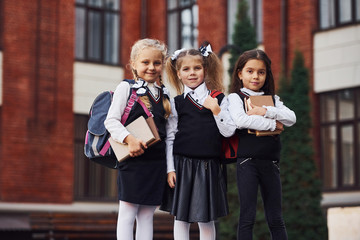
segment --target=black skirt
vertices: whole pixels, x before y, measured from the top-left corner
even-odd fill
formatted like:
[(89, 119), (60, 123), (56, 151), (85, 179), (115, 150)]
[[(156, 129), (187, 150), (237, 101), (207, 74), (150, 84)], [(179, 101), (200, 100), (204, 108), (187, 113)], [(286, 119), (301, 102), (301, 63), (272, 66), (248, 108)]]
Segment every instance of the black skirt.
[(131, 158), (123, 162), (122, 162), (119, 168), (118, 181), (118, 199), (124, 201), (136, 204), (145, 205), (151, 205), (155, 206), (160, 205), (162, 200), (164, 189), (166, 185), (166, 160), (164, 159), (158, 160), (144, 159)]
[(213, 221), (228, 214), (228, 206), (226, 194), (226, 185), (220, 164), (218, 159), (198, 159), (175, 155), (174, 158), (176, 174), (176, 183), (174, 189), (166, 188), (166, 192), (160, 209), (166, 211), (175, 216), (176, 220), (184, 221), (189, 223), (196, 222), (206, 222)]

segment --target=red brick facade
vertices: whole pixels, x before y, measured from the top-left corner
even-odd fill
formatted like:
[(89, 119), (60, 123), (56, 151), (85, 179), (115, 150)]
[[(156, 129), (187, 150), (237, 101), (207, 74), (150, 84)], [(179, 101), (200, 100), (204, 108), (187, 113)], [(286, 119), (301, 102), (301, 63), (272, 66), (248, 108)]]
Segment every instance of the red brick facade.
[(72, 201), (73, 183), (73, 113), (72, 109), (73, 97), (74, 27), (74, 1), (32, 1), (22, 0), (20, 1), (3, 1), (4, 28), (3, 33), (3, 83), (2, 87), (3, 95), (1, 130), (0, 183), (1, 189), (1, 200), (12, 202), (57, 202), (68, 203)]
[(227, 6), (226, 1), (218, 0), (214, 0), (210, 2), (206, 0), (198, 0), (199, 10), (199, 35), (198, 37), (199, 45), (204, 41), (210, 41), (214, 51), (218, 52), (223, 46), (227, 44)]
[[(73, 83), (75, 8), (75, 1), (52, 1), (2, 0), (3, 26), (2, 42), (3, 64), (3, 81), (2, 88), (3, 96), (0, 125), (1, 136), (0, 161), (0, 201), (19, 202), (48, 202), (69, 203), (73, 201), (74, 169), (73, 140)], [(313, 33), (317, 25), (317, 1), (282, 0), (263, 1), (263, 44), (273, 63), (273, 70), (276, 80), (280, 76), (282, 60), (286, 60), (286, 71), (290, 72), (295, 49), (301, 50), (304, 54), (306, 66), (311, 70), (313, 62), (312, 49)], [(167, 28), (166, 1), (148, 0), (122, 0), (120, 8), (120, 65), (127, 69), (131, 45), (141, 37), (156, 38), (167, 42)], [(210, 1), (198, 0), (199, 12), (198, 40), (200, 45), (205, 39), (212, 43), (213, 49), (217, 52), (227, 44), (227, 1), (218, 0)], [(130, 71), (126, 70), (125, 77), (131, 77)], [(282, 6), (286, 1), (285, 11), (282, 15)]]

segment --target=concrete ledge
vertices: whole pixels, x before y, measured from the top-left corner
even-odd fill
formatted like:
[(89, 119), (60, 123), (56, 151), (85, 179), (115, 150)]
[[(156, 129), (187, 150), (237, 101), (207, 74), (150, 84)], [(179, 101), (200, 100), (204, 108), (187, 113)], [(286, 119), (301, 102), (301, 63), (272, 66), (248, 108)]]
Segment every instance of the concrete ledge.
[(75, 202), (71, 204), (57, 204), (35, 203), (14, 203), (0, 202), (0, 212), (78, 212), (95, 213), (102, 212), (106, 213), (113, 212), (118, 212), (118, 203), (101, 203)]
[(353, 206), (359, 206), (360, 204), (360, 191), (355, 191), (357, 192), (341, 192), (327, 193), (323, 193), (322, 197), (321, 206), (326, 208), (330, 207), (334, 207)]

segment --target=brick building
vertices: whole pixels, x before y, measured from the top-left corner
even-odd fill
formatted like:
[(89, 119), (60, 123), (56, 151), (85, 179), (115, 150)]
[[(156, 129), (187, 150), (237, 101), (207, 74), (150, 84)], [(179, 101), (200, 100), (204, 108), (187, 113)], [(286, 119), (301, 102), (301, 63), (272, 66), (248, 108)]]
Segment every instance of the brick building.
[[(45, 239), (52, 234), (64, 234), (69, 238), (81, 238), (80, 233), (99, 234), (99, 239), (104, 239), (104, 234), (114, 237), (117, 207), (116, 194), (116, 172), (88, 162), (84, 157), (82, 151), (88, 111), (95, 96), (103, 90), (114, 89), (123, 78), (132, 76), (127, 66), (131, 46), (137, 39), (147, 37), (160, 39), (168, 44), (170, 52), (182, 47), (197, 47), (205, 40), (211, 41), (214, 51), (219, 52), (231, 43), (237, 0), (84, 0), (54, 1), (0, 0), (0, 233), (19, 234), (31, 238)], [(313, 109), (314, 141), (316, 160), (323, 182), (323, 207), (328, 213), (330, 235), (335, 236), (337, 228), (342, 225), (333, 219), (349, 219), (347, 214), (335, 207), (343, 207), (355, 214), (355, 222), (360, 220), (360, 106), (360, 59), (359, 55), (360, 43), (360, 2), (356, 0), (341, 1), (335, 0), (302, 1), (298, 0), (246, 0), (249, 4), (249, 15), (256, 29), (259, 46), (265, 50), (272, 60), (274, 76), (278, 80), (282, 67), (288, 75), (291, 69), (294, 52), (297, 48), (303, 53), (306, 65), (310, 71)], [(84, 219), (90, 219), (95, 226), (101, 222), (103, 228), (95, 233), (80, 223), (74, 227), (54, 224), (76, 218)], [(163, 221), (161, 212), (156, 214), (157, 221)], [(98, 219), (108, 219), (107, 223)], [(155, 231), (164, 231), (155, 227)]]

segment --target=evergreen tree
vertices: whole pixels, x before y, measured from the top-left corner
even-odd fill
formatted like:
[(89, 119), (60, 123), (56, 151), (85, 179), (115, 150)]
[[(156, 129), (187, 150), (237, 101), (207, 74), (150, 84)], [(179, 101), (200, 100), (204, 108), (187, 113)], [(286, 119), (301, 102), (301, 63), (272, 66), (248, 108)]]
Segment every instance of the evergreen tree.
[(280, 161), (283, 192), (283, 213), (289, 239), (305, 240), (312, 239), (323, 240), (327, 239), (327, 233), (326, 220), (322, 213), (320, 205), (321, 197), (321, 183), (317, 171), (314, 159), (313, 146), (312, 139), (310, 134), (311, 124), (311, 119), (310, 114), (311, 108), (309, 94), (309, 76), (308, 71), (304, 64), (302, 52), (296, 51), (291, 74), (291, 81), (290, 83), (283, 79), (280, 83), (279, 94), (284, 104), (295, 112), (297, 117), (297, 121), (295, 125), (286, 129), (281, 135), (282, 146), (281, 159), (281, 163)]
[(230, 60), (230, 66), (229, 73), (231, 77), (233, 69), (237, 60), (241, 53), (248, 50), (253, 49), (257, 47), (256, 34), (255, 28), (251, 23), (250, 19), (247, 13), (248, 11), (248, 6), (246, 1), (240, 1), (238, 5), (235, 25), (234, 26), (234, 32), (232, 37), (233, 43), (232, 48), (230, 48), (231, 57)]

